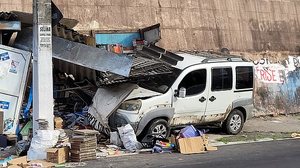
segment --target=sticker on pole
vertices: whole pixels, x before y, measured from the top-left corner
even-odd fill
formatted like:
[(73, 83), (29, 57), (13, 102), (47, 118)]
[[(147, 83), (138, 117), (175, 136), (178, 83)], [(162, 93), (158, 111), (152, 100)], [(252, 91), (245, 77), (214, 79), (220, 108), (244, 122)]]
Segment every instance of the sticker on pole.
[(10, 59), (8, 52), (4, 52), (6, 53), (1, 53), (0, 56), (0, 61), (5, 61)]
[(9, 109), (9, 104), (11, 103), (4, 101), (0, 101), (0, 109), (7, 110)]
[(51, 49), (52, 40), (51, 25), (39, 25), (38, 33), (39, 41), (39, 48), (42, 49)]
[(16, 74), (17, 74), (19, 65), (20, 63), (17, 61), (13, 60), (11, 61), (11, 65), (9, 71), (10, 72)]

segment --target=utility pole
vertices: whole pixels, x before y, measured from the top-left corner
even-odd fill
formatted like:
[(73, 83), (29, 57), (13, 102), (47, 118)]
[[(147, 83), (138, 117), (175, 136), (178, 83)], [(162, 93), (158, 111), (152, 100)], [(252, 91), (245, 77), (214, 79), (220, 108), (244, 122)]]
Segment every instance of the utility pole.
[(43, 129), (52, 130), (54, 129), (53, 118), (54, 120), (53, 108), (54, 104), (53, 95), (53, 87), (52, 64), (52, 44), (51, 11), (51, 0), (33, 0), (33, 133), (35, 134), (36, 130)]

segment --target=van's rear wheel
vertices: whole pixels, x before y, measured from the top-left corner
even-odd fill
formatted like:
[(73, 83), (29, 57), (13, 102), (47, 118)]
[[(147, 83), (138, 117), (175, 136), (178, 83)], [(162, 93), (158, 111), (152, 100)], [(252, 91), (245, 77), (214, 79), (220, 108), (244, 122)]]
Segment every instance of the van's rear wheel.
[(231, 134), (235, 135), (239, 133), (242, 129), (244, 124), (244, 117), (243, 113), (239, 110), (238, 109), (234, 109), (229, 115), (224, 123), (223, 127), (225, 131), (227, 134)]
[(156, 137), (164, 138), (168, 138), (168, 137), (170, 133), (170, 129), (169, 125), (167, 121), (163, 119), (156, 119), (152, 121), (149, 124), (148, 130), (147, 131), (147, 135), (151, 135), (150, 134)]

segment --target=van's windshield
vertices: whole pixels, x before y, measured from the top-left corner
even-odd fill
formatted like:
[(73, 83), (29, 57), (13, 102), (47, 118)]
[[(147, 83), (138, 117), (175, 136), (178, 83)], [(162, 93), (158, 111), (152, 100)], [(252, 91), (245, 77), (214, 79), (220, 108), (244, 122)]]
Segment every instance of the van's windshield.
[(149, 77), (147, 81), (139, 82), (138, 85), (143, 88), (148, 89), (152, 91), (153, 91), (161, 93), (166, 93), (175, 81), (179, 75), (181, 71), (179, 70), (174, 70), (174, 72), (173, 73), (157, 75), (155, 76)]

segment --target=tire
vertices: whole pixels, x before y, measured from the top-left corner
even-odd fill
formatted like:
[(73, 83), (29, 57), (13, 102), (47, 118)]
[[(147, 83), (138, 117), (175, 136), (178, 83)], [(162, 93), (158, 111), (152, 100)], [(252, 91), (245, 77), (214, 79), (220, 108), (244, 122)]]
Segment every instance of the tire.
[(239, 133), (242, 129), (244, 124), (244, 117), (243, 113), (239, 110), (238, 109), (234, 109), (229, 115), (226, 120), (223, 124), (223, 128), (226, 133), (229, 134), (235, 135)]
[(150, 122), (146, 132), (146, 136), (147, 135), (153, 134), (155, 137), (164, 138), (168, 138), (170, 133), (170, 129), (169, 125), (167, 121), (163, 119), (156, 119)]

